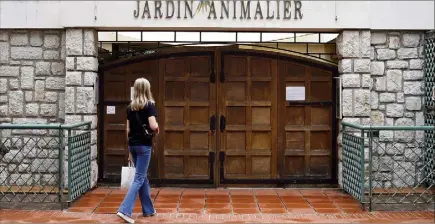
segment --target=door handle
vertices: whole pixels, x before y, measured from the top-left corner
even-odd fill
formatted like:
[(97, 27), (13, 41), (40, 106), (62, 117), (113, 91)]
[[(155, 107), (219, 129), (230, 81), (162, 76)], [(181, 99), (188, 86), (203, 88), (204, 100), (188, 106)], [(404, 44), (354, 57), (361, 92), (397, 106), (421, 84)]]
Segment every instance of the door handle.
[(210, 129), (212, 133), (214, 133), (216, 128), (216, 117), (214, 114), (211, 118), (210, 116)]
[(221, 114), (220, 121), (220, 131), (223, 132), (225, 130), (226, 126), (226, 118), (222, 115)]

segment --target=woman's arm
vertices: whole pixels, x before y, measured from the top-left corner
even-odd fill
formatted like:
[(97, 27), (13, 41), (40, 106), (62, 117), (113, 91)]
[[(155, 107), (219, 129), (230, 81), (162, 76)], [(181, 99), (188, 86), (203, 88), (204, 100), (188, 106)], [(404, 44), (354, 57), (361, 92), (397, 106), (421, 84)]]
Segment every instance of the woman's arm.
[(150, 116), (148, 119), (150, 126), (150, 128), (158, 134), (159, 134), (159, 127), (155, 116)]

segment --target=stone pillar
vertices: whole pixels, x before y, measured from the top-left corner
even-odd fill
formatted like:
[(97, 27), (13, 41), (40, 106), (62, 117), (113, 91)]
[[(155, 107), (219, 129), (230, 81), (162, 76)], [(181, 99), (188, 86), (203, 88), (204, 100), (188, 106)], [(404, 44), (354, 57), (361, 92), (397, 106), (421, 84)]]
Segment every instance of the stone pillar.
[(91, 185), (92, 187), (96, 186), (98, 176), (97, 153), (97, 107), (94, 102), (95, 98), (94, 93), (94, 81), (98, 71), (97, 48), (97, 31), (90, 29), (66, 29), (66, 54), (65, 103), (65, 123), (71, 123), (85, 121), (92, 121), (91, 162), (92, 169), (91, 180)]
[[(342, 82), (342, 109), (343, 121), (361, 124), (368, 124), (370, 117), (370, 90), (372, 84), (370, 74), (370, 57), (371, 53), (370, 42), (370, 31), (366, 30), (346, 30), (341, 32), (337, 38), (337, 52), (339, 59), (339, 64), (338, 68)], [(342, 186), (341, 139), (341, 134), (338, 139), (339, 145), (339, 157), (338, 178), (340, 186)]]

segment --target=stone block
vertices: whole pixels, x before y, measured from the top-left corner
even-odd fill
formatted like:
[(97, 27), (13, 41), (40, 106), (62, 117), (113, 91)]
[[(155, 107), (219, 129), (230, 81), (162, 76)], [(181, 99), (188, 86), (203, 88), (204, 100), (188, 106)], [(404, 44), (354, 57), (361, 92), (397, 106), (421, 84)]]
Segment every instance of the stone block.
[(29, 67), (25, 66), (27, 67), (21, 67), (21, 88), (24, 89), (33, 89), (34, 87), (34, 78), (35, 72), (33, 67)]
[(40, 109), (40, 115), (44, 117), (53, 117), (57, 115), (57, 105), (55, 104), (41, 104)]
[(41, 80), (36, 80), (35, 85), (34, 100), (37, 101), (43, 101), (45, 96), (45, 81)]
[(343, 97), (342, 106), (343, 112), (343, 116), (353, 116), (353, 90), (351, 89), (343, 89), (342, 93)]
[(54, 49), (59, 47), (60, 45), (60, 37), (57, 35), (52, 34), (48, 34), (44, 36), (44, 47), (48, 49)]
[(97, 145), (92, 145), (91, 148), (91, 160), (95, 160), (97, 159), (98, 151)]
[(73, 87), (66, 87), (65, 92), (65, 112), (68, 113), (75, 113), (75, 88)]
[(370, 73), (370, 59), (355, 59), (354, 62), (354, 69), (353, 67), (354, 72), (359, 73)]
[(404, 103), (405, 101), (404, 93), (402, 91), (401, 93), (397, 93), (397, 102), (400, 103)]
[(398, 92), (402, 91), (402, 78), (403, 78), (401, 70), (387, 70), (387, 90), (391, 92)]
[(371, 32), (368, 30), (365, 30), (361, 31), (361, 44), (360, 49), (361, 55), (359, 56), (366, 58), (370, 58), (371, 52), (371, 43), (370, 45), (371, 39)]
[(403, 117), (404, 113), (404, 105), (402, 104), (388, 104), (386, 107), (386, 115), (389, 117), (398, 118)]
[(415, 117), (415, 121), (417, 126), (423, 126), (425, 123), (424, 112), (416, 112)]
[(423, 82), (421, 81), (410, 81), (408, 82), (404, 82), (404, 86), (403, 91), (404, 89), (404, 94), (413, 95), (422, 95), (423, 93)]
[(28, 103), (30, 104), (26, 104), (26, 116), (31, 117), (37, 117), (39, 114), (39, 105), (36, 103)]
[(65, 118), (65, 122), (66, 124), (70, 124), (82, 122), (82, 116), (80, 115), (67, 115)]
[(414, 34), (410, 33), (408, 34), (403, 34), (402, 37), (402, 45), (405, 47), (418, 47), (420, 42), (420, 34)]
[(373, 111), (371, 114), (370, 120), (371, 118), (371, 124), (374, 125), (378, 125), (380, 126), (385, 125), (385, 116), (383, 112), (379, 111)]
[(372, 32), (371, 35), (371, 44), (374, 45), (381, 45), (385, 44), (387, 40), (387, 36), (386, 32)]
[(24, 95), (22, 91), (10, 91), (8, 92), (9, 106), (9, 115), (14, 117), (18, 116), (22, 116), (24, 112)]
[(4, 104), (6, 105), (1, 105), (0, 108), (0, 115), (3, 117), (7, 117), (8, 113), (8, 105)]
[(414, 59), (418, 58), (418, 52), (417, 48), (401, 48), (397, 50), (397, 55), (399, 59)]
[(33, 60), (42, 59), (43, 53), (43, 51), (41, 47), (11, 47), (11, 57), (12, 59), (21, 60)]
[(355, 116), (369, 116), (370, 114), (370, 90), (360, 89), (356, 89), (354, 93), (355, 93), (355, 100), (354, 104), (355, 110), (354, 112)]
[(96, 160), (93, 160), (91, 163), (91, 188), (95, 187), (97, 185), (98, 175), (98, 165)]
[(93, 72), (86, 72), (84, 73), (83, 82), (84, 86), (94, 86), (94, 83), (97, 76), (97, 73)]
[(382, 61), (383, 60), (392, 60), (396, 58), (396, 52), (395, 50), (387, 49), (377, 49), (376, 51), (377, 55), (377, 59)]
[(75, 70), (75, 57), (67, 57), (66, 60), (65, 64), (66, 70), (71, 71), (71, 70)]
[(84, 30), (84, 55), (91, 56), (96, 56), (97, 54), (97, 41), (96, 32), (93, 30)]
[(19, 80), (14, 78), (15, 79), (9, 79), (9, 89), (12, 90), (17, 90), (21, 87), (20, 86)]
[(384, 103), (388, 103), (395, 102), (396, 100), (396, 94), (394, 93), (380, 93), (380, 97), (379, 98), (380, 102)]
[(361, 78), (359, 74), (343, 74), (342, 77), (342, 86), (346, 88), (347, 87), (360, 87), (361, 85)]
[(9, 41), (9, 31), (7, 30), (0, 30), (0, 41)]
[(52, 62), (51, 65), (51, 73), (56, 76), (62, 76), (66, 73), (64, 71), (65, 66), (63, 62)]
[(58, 93), (56, 92), (52, 92), (46, 91), (48, 92), (45, 92), (44, 102), (48, 102), (53, 103), (57, 102), (57, 97)]
[(72, 72), (68, 71), (67, 73), (66, 71), (66, 81), (65, 79), (66, 85), (70, 86), (74, 86), (74, 85), (78, 86), (82, 85), (82, 72)]
[(396, 36), (393, 36), (389, 37), (389, 43), (388, 47), (391, 49), (399, 49), (401, 47), (400, 42), (400, 38)]
[(95, 112), (94, 107), (95, 107), (94, 102), (94, 89), (91, 87), (77, 87), (77, 99), (75, 103), (76, 103), (76, 112), (79, 113), (93, 113)]
[(59, 77), (48, 77), (46, 80), (46, 89), (59, 90), (63, 90), (65, 87), (65, 78)]
[(56, 50), (45, 50), (43, 54), (43, 58), (46, 60), (59, 60), (60, 58), (60, 52)]
[(340, 74), (345, 73), (352, 73), (352, 59), (341, 59), (343, 60), (339, 60), (338, 69), (338, 70)]
[(378, 91), (386, 91), (386, 78), (384, 77), (378, 77), (380, 78), (376, 78), (375, 81), (375, 89)]
[(42, 46), (43, 44), (43, 32), (41, 31), (31, 31), (30, 34), (30, 42), (31, 46), (38, 47)]
[(424, 74), (423, 71), (419, 70), (419, 71), (414, 70), (412, 71), (404, 71), (403, 78), (403, 79), (408, 81), (409, 80), (422, 80), (424, 78)]
[(419, 59), (411, 59), (410, 62), (410, 67), (408, 68), (413, 69), (423, 69), (424, 61), (425, 60)]
[(97, 58), (91, 57), (77, 57), (77, 70), (84, 71), (98, 71), (98, 62)]
[(36, 62), (36, 75), (43, 76), (49, 76), (51, 75), (50, 62), (49, 62), (39, 61), (41, 62)]
[(371, 88), (373, 85), (373, 81), (370, 75), (371, 74), (363, 74), (362, 77), (361, 85), (362, 87)]
[(97, 127), (98, 122), (98, 118), (97, 115), (86, 115), (83, 117), (83, 121), (86, 122), (90, 121), (92, 122), (91, 127), (91, 129), (96, 129)]
[(65, 117), (65, 93), (59, 93), (59, 100), (58, 117), (60, 119), (64, 119)]
[(340, 58), (355, 58), (360, 56), (360, 43), (361, 41), (360, 36), (360, 32), (358, 31), (344, 31), (338, 36), (337, 41), (337, 53)]
[(7, 79), (0, 79), (0, 93), (2, 94), (7, 92), (8, 90), (8, 83)]
[(424, 58), (424, 48), (425, 47), (421, 46), (419, 47), (418, 48), (418, 54), (419, 58)]
[(414, 114), (415, 116), (414, 112), (405, 112), (405, 117), (408, 118), (414, 118)]
[(378, 109), (379, 105), (379, 102), (378, 93), (373, 91), (371, 93), (371, 109)]
[(39, 159), (35, 159), (32, 161), (31, 170), (33, 172), (46, 172), (53, 173), (58, 172), (59, 169), (57, 159), (41, 159), (37, 158)]
[(409, 96), (411, 97), (406, 97), (405, 102), (406, 100), (405, 106), (406, 104), (406, 109), (410, 111), (420, 111), (422, 107), (422, 102), (421, 97)]
[(10, 37), (10, 44), (13, 46), (24, 46), (28, 45), (29, 42), (28, 33), (12, 33)]
[(387, 61), (387, 69), (407, 69), (409, 67), (408, 62), (409, 61), (399, 60), (395, 60), (391, 61)]
[(76, 56), (83, 55), (83, 30), (81, 29), (67, 29), (66, 34), (66, 54), (69, 56)]
[(20, 71), (19, 66), (0, 66), (0, 77), (18, 77), (20, 73)]
[(370, 71), (371, 75), (381, 76), (384, 75), (385, 71), (385, 64), (384, 62), (380, 62), (372, 61), (370, 67)]
[(9, 61), (9, 54), (10, 52), (9, 47), (9, 43), (7, 42), (0, 42), (0, 63), (8, 63)]

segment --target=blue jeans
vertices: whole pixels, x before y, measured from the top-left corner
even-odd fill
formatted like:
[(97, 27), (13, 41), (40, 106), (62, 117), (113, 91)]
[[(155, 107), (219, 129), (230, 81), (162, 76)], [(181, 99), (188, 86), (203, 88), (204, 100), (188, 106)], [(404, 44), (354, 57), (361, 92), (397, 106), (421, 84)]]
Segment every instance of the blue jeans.
[(129, 146), (130, 153), (131, 153), (136, 170), (135, 173), (134, 180), (127, 193), (118, 211), (125, 215), (131, 217), (138, 193), (141, 202), (143, 215), (149, 215), (155, 213), (151, 197), (150, 185), (147, 176), (147, 172), (150, 161), (151, 155), (152, 146)]

